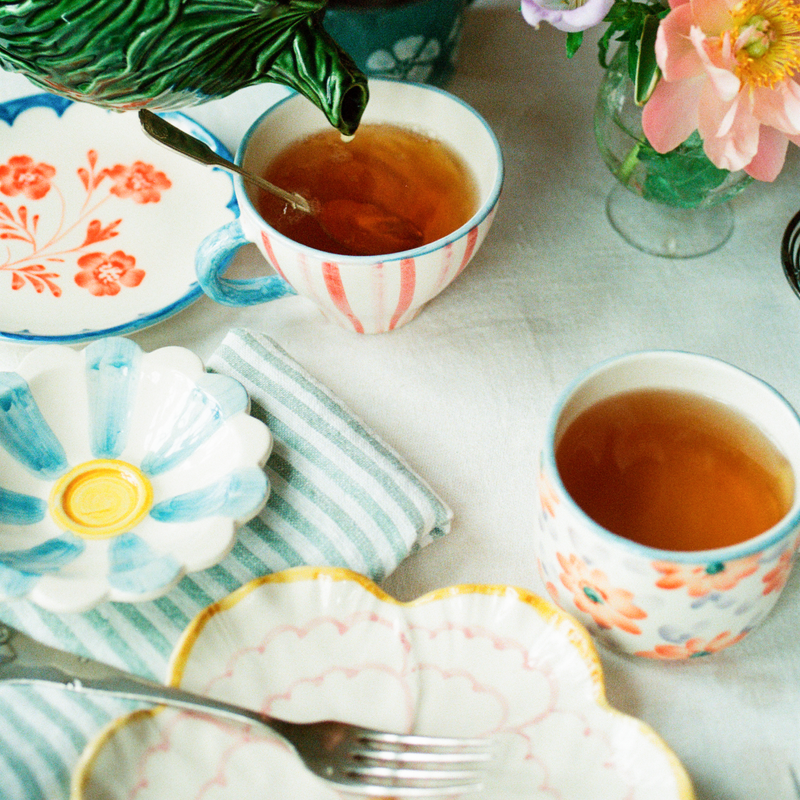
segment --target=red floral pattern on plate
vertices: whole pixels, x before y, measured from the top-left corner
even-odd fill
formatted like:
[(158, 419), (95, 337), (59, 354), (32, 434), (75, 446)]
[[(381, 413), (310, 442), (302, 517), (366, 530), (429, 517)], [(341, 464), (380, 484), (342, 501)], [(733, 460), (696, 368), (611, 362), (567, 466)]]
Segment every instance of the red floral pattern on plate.
[(40, 199), (46, 195), (51, 187), (51, 180), (57, 172), (54, 167), (45, 163), (36, 163), (29, 155), (12, 156), (6, 164), (0, 165), (0, 192), (7, 196), (15, 196), (22, 194), (32, 200)]
[[(98, 152), (90, 148), (86, 155), (87, 164), (75, 170), (87, 195), (75, 219), (66, 219), (64, 201), (58, 186), (56, 168), (26, 155), (14, 155), (0, 166), (0, 194), (10, 197), (24, 196), (34, 204), (54, 191), (61, 200), (61, 219), (53, 234), (40, 237), (41, 217), (37, 210), (21, 204), (15, 209), (0, 201), (0, 238), (25, 244), (27, 250), (24, 254), (7, 252), (5, 263), (0, 262), (0, 272), (11, 272), (11, 288), (18, 291), (29, 285), (38, 293), (48, 291), (55, 298), (63, 294), (59, 282), (63, 265), (72, 262), (77, 267), (74, 282), (97, 297), (116, 296), (122, 288), (135, 288), (145, 279), (146, 271), (135, 267), (136, 257), (118, 250), (111, 253), (85, 252), (88, 248), (118, 235), (123, 218), (105, 222), (95, 215), (111, 196), (141, 204), (158, 203), (172, 184), (166, 175), (149, 164), (137, 160), (131, 165), (118, 164), (108, 168), (98, 168)], [(86, 233), (76, 246), (64, 240), (84, 224)]]
[(161, 198), (161, 192), (171, 187), (171, 183), (164, 173), (156, 170), (153, 166), (137, 160), (132, 166), (117, 165), (105, 171), (113, 183), (110, 189), (111, 193), (121, 198), (130, 198), (139, 203), (159, 202)]
[(640, 634), (641, 630), (634, 620), (642, 620), (648, 615), (633, 603), (633, 593), (611, 586), (603, 570), (590, 568), (573, 553), (566, 557), (560, 553), (556, 554), (563, 571), (559, 577), (565, 588), (571, 593), (574, 604), (582, 612), (590, 614), (597, 625), (603, 628), (617, 627), (632, 634)]
[(139, 285), (145, 276), (144, 270), (135, 268), (135, 258), (120, 251), (116, 251), (110, 254), (106, 254), (97, 252), (89, 253), (79, 258), (77, 263), (81, 271), (76, 274), (74, 280), (80, 286), (87, 289), (95, 296), (112, 295), (118, 294), (122, 286), (129, 287), (135, 287)]
[(733, 588), (742, 580), (755, 572), (759, 565), (759, 554), (754, 554), (743, 558), (726, 562), (720, 561), (704, 565), (697, 565), (660, 561), (653, 562), (654, 569), (663, 575), (656, 582), (656, 586), (667, 589), (686, 588), (689, 595), (693, 597), (702, 597), (713, 591), (728, 591)]

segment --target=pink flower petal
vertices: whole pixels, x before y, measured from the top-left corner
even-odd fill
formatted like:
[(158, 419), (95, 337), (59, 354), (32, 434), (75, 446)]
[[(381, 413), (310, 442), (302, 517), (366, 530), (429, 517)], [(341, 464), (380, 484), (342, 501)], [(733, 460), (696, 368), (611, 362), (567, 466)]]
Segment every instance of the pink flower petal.
[[(741, 82), (732, 71), (724, 66), (719, 66), (714, 63), (705, 48), (706, 37), (700, 28), (692, 26), (690, 30), (690, 36), (708, 78), (720, 98), (724, 100), (732, 100), (741, 88)], [(731, 69), (737, 64), (734, 58), (730, 65)]]
[(757, 87), (753, 92), (753, 112), (762, 124), (777, 128), (781, 132), (789, 136), (800, 135), (800, 85), (794, 81), (788, 80), (779, 84), (775, 88)]
[(678, 7), (667, 15), (659, 26), (656, 42), (656, 57), (665, 79), (669, 81), (683, 80), (702, 73), (703, 67), (696, 50), (689, 37), (692, 19), (691, 6), (687, 3)]
[(788, 147), (788, 140), (786, 136), (773, 128), (761, 126), (758, 144), (758, 150), (756, 154), (746, 166), (745, 171), (754, 178), (761, 181), (770, 182), (776, 178), (782, 169)]
[(752, 159), (758, 150), (759, 130), (760, 125), (750, 112), (748, 105), (740, 98), (729, 104), (720, 101), (710, 85), (706, 84), (699, 106), (698, 119), (698, 130), (704, 142), (704, 150), (709, 159), (719, 168), (734, 171), (742, 170)]
[(697, 110), (703, 83), (701, 79), (688, 79), (675, 84), (663, 80), (658, 83), (653, 94), (643, 109), (642, 125), (646, 138), (657, 152), (666, 153), (681, 144), (698, 126)]
[(691, 7), (695, 25), (699, 26), (707, 35), (716, 36), (731, 27), (733, 23), (730, 11), (733, 3), (726, 3), (719, 0), (691, 0)]

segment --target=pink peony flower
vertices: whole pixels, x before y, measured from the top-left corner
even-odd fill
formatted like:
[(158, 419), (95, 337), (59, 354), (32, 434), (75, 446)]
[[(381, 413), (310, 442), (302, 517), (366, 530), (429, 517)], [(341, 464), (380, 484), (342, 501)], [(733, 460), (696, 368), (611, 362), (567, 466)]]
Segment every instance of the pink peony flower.
[(613, 6), (614, 0), (521, 0), (521, 10), (523, 17), (530, 25), (537, 27), (542, 22), (546, 22), (558, 29), (567, 32), (576, 32), (585, 30), (598, 24), (605, 17), (609, 10)]
[(655, 52), (663, 76), (644, 109), (643, 126), (646, 137), (658, 152), (668, 152), (683, 142), (695, 129), (699, 130), (707, 157), (719, 168), (735, 171), (742, 169), (758, 180), (773, 181), (782, 170), (789, 141), (800, 145), (800, 5), (797, 0), (670, 0), (671, 10), (659, 26)]

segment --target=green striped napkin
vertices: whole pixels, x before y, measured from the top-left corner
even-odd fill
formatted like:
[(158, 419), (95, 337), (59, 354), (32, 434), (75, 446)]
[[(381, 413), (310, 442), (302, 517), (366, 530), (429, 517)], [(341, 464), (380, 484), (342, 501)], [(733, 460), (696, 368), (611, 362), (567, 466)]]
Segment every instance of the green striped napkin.
[(324, 387), (316, 381), (268, 337), (241, 330), (231, 331), (208, 363), (209, 369), (231, 376), (243, 384), (251, 399), (251, 414), (268, 425), (276, 441), (266, 469), (273, 492), (265, 510), (250, 528), (271, 544), (275, 568), (306, 564), (345, 565), (378, 581), (388, 574), (412, 551), (449, 531), (451, 513), (448, 508), (390, 447), (384, 443)]
[[(242, 529), (231, 554), (216, 567), (185, 577), (173, 591), (158, 600), (140, 604), (106, 603), (86, 613), (55, 615), (22, 600), (0, 603), (0, 619), (45, 642), (111, 663), (142, 675), (163, 680), (169, 655), (185, 627), (201, 610), (254, 577), (302, 564), (344, 566), (380, 581), (411, 552), (448, 533), (453, 513), (401, 457), (269, 338), (242, 330), (231, 331), (207, 364), (208, 369), (234, 377), (244, 385), (251, 398), (251, 413), (268, 425), (276, 442), (266, 468), (272, 490), (264, 512)], [(59, 689), (0, 685), (0, 797), (4, 800), (68, 800), (71, 771), (88, 740), (108, 721), (136, 707), (130, 702), (80, 695)]]

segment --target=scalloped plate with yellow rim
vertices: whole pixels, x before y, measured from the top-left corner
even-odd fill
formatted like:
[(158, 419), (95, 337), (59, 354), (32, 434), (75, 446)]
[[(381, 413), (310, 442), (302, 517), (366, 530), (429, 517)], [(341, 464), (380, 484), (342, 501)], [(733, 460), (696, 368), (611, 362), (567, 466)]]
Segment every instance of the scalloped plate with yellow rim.
[[(301, 567), (253, 581), (198, 615), (175, 647), (168, 682), (295, 721), (335, 718), (377, 728), (433, 734), (493, 737), (497, 754), (480, 797), (490, 800), (692, 800), (694, 794), (685, 770), (668, 748), (649, 726), (608, 706), (599, 659), (586, 631), (571, 617), (539, 597), (516, 587), (464, 585), (438, 590), (408, 604), (395, 601), (364, 577), (342, 569)], [(114, 721), (87, 746), (73, 777), (72, 800), (240, 800), (257, 797), (261, 800), (335, 800), (340, 795), (310, 774), (282, 740), (268, 731), (181, 711), (163, 709), (138, 711)]]

